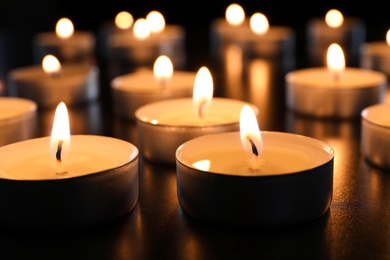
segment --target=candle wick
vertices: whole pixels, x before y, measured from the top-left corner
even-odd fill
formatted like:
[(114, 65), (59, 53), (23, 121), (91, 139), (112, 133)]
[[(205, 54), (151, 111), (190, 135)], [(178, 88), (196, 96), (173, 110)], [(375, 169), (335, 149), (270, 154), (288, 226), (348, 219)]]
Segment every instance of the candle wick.
[(61, 154), (62, 150), (63, 140), (59, 140), (57, 147), (56, 156), (56, 158), (58, 162), (61, 162)]
[(166, 77), (161, 77), (158, 81), (158, 83), (160, 87), (161, 88), (165, 88), (168, 84), (169, 79)]
[(198, 114), (199, 118), (202, 118), (203, 116), (203, 108), (207, 102), (206, 103), (206, 99), (203, 99), (199, 104), (198, 110)]
[(247, 136), (247, 140), (250, 142), (252, 149), (252, 153), (256, 156), (258, 156), (259, 155), (258, 150), (256, 146), (251, 137)]

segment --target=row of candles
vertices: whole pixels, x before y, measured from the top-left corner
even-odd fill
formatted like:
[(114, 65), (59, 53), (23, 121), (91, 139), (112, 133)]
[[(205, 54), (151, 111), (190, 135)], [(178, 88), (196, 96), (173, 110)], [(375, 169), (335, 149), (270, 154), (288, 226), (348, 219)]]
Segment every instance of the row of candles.
[[(90, 59), (86, 64), (46, 54), (42, 59), (42, 67), (19, 68), (9, 74), (10, 97), (1, 97), (0, 108), (4, 109), (0, 123), (1, 133), (9, 133), (0, 150), (1, 198), (9, 198), (17, 189), (28, 198), (15, 204), (6, 203), (8, 211), (0, 217), (9, 227), (56, 230), (73, 227), (79, 228), (99, 224), (128, 213), (135, 207), (138, 196), (138, 165), (139, 153), (152, 162), (176, 165), (179, 201), (185, 212), (197, 219), (221, 225), (255, 227), (287, 226), (307, 221), (320, 216), (328, 210), (331, 204), (334, 154), (332, 147), (319, 140), (289, 133), (260, 131), (258, 124), (259, 110), (255, 105), (238, 100), (213, 97), (213, 78), (207, 67), (201, 67), (198, 72), (174, 71), (174, 64), (168, 55), (161, 55), (155, 61), (153, 68), (115, 76), (110, 83), (117, 115), (137, 122), (140, 146), (110, 137), (83, 135), (70, 135), (66, 104), (71, 105), (90, 102), (98, 97), (98, 69)], [(388, 79), (384, 73), (362, 68), (346, 68), (343, 50), (339, 44), (333, 43), (327, 49), (328, 67), (310, 68), (289, 72), (286, 76), (287, 106), (296, 112), (317, 117), (348, 118), (362, 116), (362, 139), (364, 156), (380, 167), (388, 168), (386, 145), (389, 134), (383, 115), (387, 108), (383, 104)], [(29, 139), (26, 134), (38, 107), (52, 107), (58, 105), (51, 137)], [(244, 33), (237, 35), (237, 28), (223, 23), (215, 22), (220, 41), (233, 40), (253, 43), (256, 36), (247, 32), (248, 28), (241, 24)], [(291, 31), (280, 27), (275, 34), (268, 29), (273, 41), (255, 46), (255, 50), (266, 54), (279, 53), (286, 44), (272, 46), (271, 42), (291, 42)], [(61, 42), (61, 48), (73, 57), (77, 53), (70, 41)], [(87, 196), (70, 194), (72, 190), (88, 189), (93, 185), (95, 190)], [(49, 196), (61, 198), (63, 205), (54, 206), (44, 198)], [(138, 49), (142, 44), (137, 43), (136, 55), (149, 56), (151, 52)], [(267, 19), (259, 13), (250, 22), (257, 24)], [(55, 221), (42, 220), (42, 215), (51, 212)], [(40, 35), (38, 42), (41, 47), (51, 41)], [(20, 207), (30, 208), (28, 215), (20, 216)], [(120, 33), (130, 43), (136, 41), (127, 34)], [(42, 188), (44, 192), (30, 192), (37, 187)], [(256, 32), (265, 33), (261, 28), (268, 28), (262, 24)], [(114, 184), (110, 188), (104, 187), (108, 181)], [(37, 205), (37, 201), (42, 202), (37, 209), (30, 205)], [(30, 140), (14, 140), (19, 133), (20, 138)], [(254, 199), (259, 206), (253, 207)], [(139, 26), (145, 26), (144, 19)], [(139, 27), (135, 22), (134, 31)]]

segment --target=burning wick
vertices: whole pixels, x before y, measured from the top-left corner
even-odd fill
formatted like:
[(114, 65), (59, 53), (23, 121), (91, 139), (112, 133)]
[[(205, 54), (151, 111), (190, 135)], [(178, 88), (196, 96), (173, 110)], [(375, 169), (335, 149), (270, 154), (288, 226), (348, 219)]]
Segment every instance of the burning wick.
[(61, 154), (62, 150), (63, 140), (59, 140), (56, 153), (57, 164), (56, 173), (59, 174), (63, 174), (67, 173), (67, 172), (61, 162), (62, 162), (61, 158)]
[(199, 104), (198, 110), (198, 114), (199, 118), (202, 118), (203, 116), (203, 112), (202, 114), (203, 108), (206, 104), (207, 102), (207, 100), (203, 99)]
[(252, 139), (248, 136), (247, 135), (247, 139), (250, 143), (252, 148), (252, 153), (256, 156), (260, 155), (258, 153), (258, 152), (257, 148), (254, 143)]
[(258, 150), (254, 142), (251, 137), (247, 136), (247, 139), (251, 145), (252, 151), (252, 158), (248, 160), (250, 163), (250, 168), (253, 170), (260, 170), (260, 166), (261, 162), (264, 162), (264, 160), (259, 158), (259, 155)]

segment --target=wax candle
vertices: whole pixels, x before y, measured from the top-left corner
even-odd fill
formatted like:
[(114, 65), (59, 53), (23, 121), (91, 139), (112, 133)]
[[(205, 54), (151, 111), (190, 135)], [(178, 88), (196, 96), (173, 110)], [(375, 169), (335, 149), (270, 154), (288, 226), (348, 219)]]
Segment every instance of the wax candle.
[(67, 110), (64, 103), (60, 103), (57, 108), (51, 136), (32, 139), (7, 145), (0, 148), (0, 155), (2, 159), (0, 163), (0, 199), (4, 211), (0, 218), (1, 226), (5, 228), (26, 230), (53, 231), (65, 231), (87, 228), (111, 221), (130, 212), (134, 207), (138, 198), (138, 149), (130, 143), (110, 137), (87, 135), (70, 135), (70, 131)]
[(134, 22), (132, 33), (111, 34), (107, 37), (108, 55), (109, 74), (111, 78), (133, 71), (140, 67), (152, 67), (156, 59), (161, 55), (169, 56), (175, 68), (183, 68), (186, 62), (185, 47), (185, 30), (181, 25), (165, 24), (165, 20), (161, 13), (156, 11), (151, 11), (146, 18), (139, 18)]
[(74, 26), (72, 22), (69, 18), (63, 17), (57, 21), (56, 25), (55, 32), (43, 32), (36, 34), (33, 38), (33, 56), (35, 63), (39, 64), (45, 55), (51, 54), (57, 57), (63, 63), (82, 63), (86, 65), (92, 65), (96, 64), (95, 55), (96, 40), (93, 32), (80, 30), (74, 30)]
[(337, 43), (346, 51), (346, 63), (350, 66), (359, 66), (359, 51), (360, 45), (364, 43), (366, 38), (366, 24), (361, 18), (355, 17), (344, 17), (340, 11), (336, 9), (331, 9), (326, 13), (325, 17), (317, 17), (310, 20), (307, 24), (306, 28), (307, 52), (306, 52), (309, 64), (313, 66), (322, 66), (326, 64), (326, 54), (328, 46), (333, 43)]
[(386, 34), (386, 41), (376, 41), (365, 43), (360, 46), (360, 67), (370, 69), (382, 72), (386, 74), (389, 79), (390, 75), (390, 30), (388, 30)]
[(292, 226), (317, 218), (327, 211), (331, 203), (333, 184), (333, 149), (323, 142), (309, 137), (289, 133), (266, 131), (260, 132), (254, 113), (245, 105), (240, 112), (240, 132), (219, 133), (202, 136), (187, 141), (180, 145), (176, 152), (177, 186), (180, 205), (187, 214), (201, 221), (221, 226), (245, 228), (264, 228)]
[(362, 152), (365, 159), (372, 164), (380, 168), (385, 169), (390, 169), (390, 154), (389, 150), (390, 146), (390, 120), (388, 116), (388, 111), (390, 111), (390, 104), (375, 104), (364, 109), (361, 114), (361, 142)]
[(55, 107), (61, 101), (67, 102), (68, 105), (77, 105), (86, 103), (97, 100), (99, 96), (99, 69), (95, 66), (72, 64), (60, 64), (58, 59), (52, 55), (46, 55), (42, 61), (42, 66), (35, 65), (18, 68), (11, 70), (8, 74), (8, 85), (10, 96), (15, 96), (30, 99), (34, 101), (41, 107)]
[[(206, 134), (231, 131), (237, 130), (239, 126), (239, 114), (243, 105), (248, 104), (258, 113), (257, 107), (244, 101), (225, 98), (213, 98), (213, 83), (211, 74), (207, 67), (203, 66), (198, 71), (194, 82), (193, 97), (188, 97), (178, 98), (154, 102), (140, 107), (135, 112), (140, 150), (144, 157), (150, 161), (171, 164), (175, 164), (175, 151), (181, 143), (195, 137)], [(163, 140), (160, 136), (164, 136)]]
[(370, 105), (383, 102), (387, 86), (387, 79), (384, 73), (362, 68), (345, 67), (345, 62), (343, 52), (341, 48), (338, 44), (331, 44), (328, 50), (328, 67), (323, 67), (305, 68), (287, 73), (285, 78), (287, 91), (286, 96), (287, 106), (294, 111), (303, 114), (319, 117), (350, 118), (358, 117), (363, 109)]
[(7, 97), (0, 97), (0, 146), (3, 146), (12, 143), (36, 137), (37, 133), (37, 104), (30, 100), (21, 98)]
[(173, 71), (173, 65), (169, 57), (162, 55), (156, 59), (153, 70), (147, 69), (140, 69), (133, 73), (130, 73), (116, 77), (111, 82), (112, 95), (113, 99), (114, 111), (118, 116), (135, 121), (135, 111), (142, 106), (153, 102), (175, 98), (184, 97), (192, 97), (193, 85), (195, 79), (196, 73), (187, 71)]

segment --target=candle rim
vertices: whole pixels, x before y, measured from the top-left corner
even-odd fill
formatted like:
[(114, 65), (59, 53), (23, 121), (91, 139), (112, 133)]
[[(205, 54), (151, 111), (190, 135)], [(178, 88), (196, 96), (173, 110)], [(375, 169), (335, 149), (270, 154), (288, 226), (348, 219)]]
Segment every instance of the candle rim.
[(4, 122), (9, 121), (16, 120), (33, 115), (37, 111), (38, 107), (38, 105), (35, 101), (24, 98), (16, 97), (7, 97), (3, 96), (5, 97), (0, 97), (0, 102), (7, 102), (9, 101), (14, 102), (18, 102), (18, 106), (22, 103), (25, 103), (22, 105), (26, 105), (26, 109), (21, 110), (14, 114), (10, 115), (6, 117), (0, 117), (0, 122)]
[[(369, 124), (377, 127), (386, 129), (390, 129), (390, 125), (384, 125), (379, 123), (375, 120), (373, 120), (369, 118), (368, 117), (369, 110), (374, 109), (388, 108), (387, 112), (388, 111), (390, 111), (390, 104), (384, 103), (380, 103), (382, 104), (377, 104), (369, 106), (362, 110), (361, 115), (361, 120)], [(390, 118), (389, 116), (389, 120), (390, 122)]]

